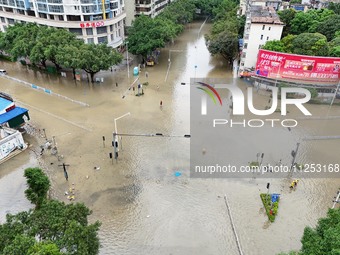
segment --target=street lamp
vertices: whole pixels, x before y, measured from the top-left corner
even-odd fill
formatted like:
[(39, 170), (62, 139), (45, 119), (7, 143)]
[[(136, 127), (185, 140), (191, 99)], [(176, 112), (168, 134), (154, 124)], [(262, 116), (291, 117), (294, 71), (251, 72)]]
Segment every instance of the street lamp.
[[(117, 148), (118, 150), (116, 143), (116, 138), (118, 130), (117, 129), (117, 120), (118, 120), (127, 116), (130, 115), (130, 112), (129, 112), (119, 117), (114, 119), (115, 125), (115, 132), (113, 134), (113, 145), (115, 152), (114, 151), (115, 155), (114, 154), (116, 160), (117, 158)], [(123, 149), (122, 141), (122, 137), (120, 140), (120, 148)], [(117, 137), (117, 140), (119, 140), (119, 137)]]
[(126, 43), (127, 55), (127, 65), (128, 79), (130, 77), (129, 66), (129, 60), (128, 47), (128, 43), (130, 42), (126, 41), (125, 45)]

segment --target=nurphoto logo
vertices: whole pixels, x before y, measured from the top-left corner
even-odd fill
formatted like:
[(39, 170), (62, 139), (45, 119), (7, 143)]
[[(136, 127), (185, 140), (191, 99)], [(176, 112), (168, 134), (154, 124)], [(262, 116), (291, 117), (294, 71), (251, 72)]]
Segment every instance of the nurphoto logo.
[[(213, 85), (202, 82), (195, 82), (199, 85), (196, 88), (203, 91), (201, 98), (201, 115), (207, 115), (207, 97), (209, 96), (215, 105), (216, 104), (223, 105), (223, 100), (216, 89), (224, 90), (228, 90), (231, 95), (229, 99), (232, 101), (231, 106), (233, 115), (245, 115), (245, 96), (240, 88), (233, 84), (215, 84)], [(280, 106), (281, 116), (287, 116), (287, 105), (294, 105), (306, 116), (311, 116), (312, 114), (307, 110), (303, 104), (308, 102), (311, 98), (311, 94), (310, 91), (304, 88), (299, 88), (285, 87), (280, 89), (281, 104)], [(262, 127), (265, 122), (270, 122), (272, 127), (275, 127), (274, 123), (280, 121), (283, 127), (295, 127), (299, 123), (294, 119), (285, 119), (281, 120), (277, 119), (251, 119), (247, 121), (245, 119), (240, 122), (236, 122), (231, 119), (213, 119), (213, 127), (220, 125), (230, 125), (230, 127), (237, 125), (252, 127)], [(272, 103), (270, 109), (260, 110), (255, 108), (253, 100), (253, 87), (247, 87), (247, 106), (249, 111), (256, 116), (267, 116), (273, 114), (278, 108), (279, 89), (276, 87), (271, 87), (272, 95)], [(293, 94), (299, 95), (299, 98), (288, 98), (288, 94)], [(228, 101), (228, 97), (223, 99)]]

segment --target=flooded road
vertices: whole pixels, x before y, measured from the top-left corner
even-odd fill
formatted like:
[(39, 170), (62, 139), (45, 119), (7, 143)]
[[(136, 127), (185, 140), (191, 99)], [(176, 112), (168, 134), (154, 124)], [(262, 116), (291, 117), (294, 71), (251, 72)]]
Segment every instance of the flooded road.
[[(148, 79), (143, 69), (139, 81), (151, 83), (143, 88), (145, 95), (138, 97), (128, 88), (135, 78), (128, 79), (125, 65), (112, 72), (103, 72), (96, 76), (105, 78), (103, 83), (74, 82), (69, 78), (51, 76), (30, 70), (18, 64), (1, 63), (1, 68), (6, 69), (9, 75), (49, 89), (54, 92), (90, 104), (89, 108), (33, 89), (0, 77), (0, 90), (12, 95), (18, 104), (30, 110), (31, 125), (38, 129), (44, 128), (48, 139), (54, 138), (61, 156), (59, 160), (48, 152), (39, 160), (48, 173), (52, 181), (52, 195), (60, 200), (67, 201), (64, 193), (73, 182), (76, 188), (76, 201), (82, 201), (93, 210), (92, 220), (99, 219), (102, 223), (100, 234), (102, 247), (99, 254), (151, 254), (239, 254), (223, 197), (227, 193), (235, 224), (244, 254), (269, 255), (300, 248), (300, 239), (306, 225), (315, 225), (318, 218), (324, 216), (339, 185), (339, 179), (302, 179), (296, 191), (290, 192), (288, 179), (189, 179), (190, 140), (183, 138), (138, 137), (124, 137), (118, 160), (112, 164), (108, 154), (114, 150), (110, 147), (115, 119), (130, 111), (131, 115), (117, 120), (118, 133), (143, 134), (160, 133), (174, 135), (190, 134), (190, 88), (180, 83), (188, 83), (192, 77), (233, 78), (223, 58), (211, 57), (205, 46), (204, 36), (212, 26), (207, 23), (198, 34), (202, 23), (198, 22), (189, 26), (173, 45), (161, 50), (160, 63), (156, 66), (147, 68)], [(0, 191), (2, 195), (0, 199), (0, 221), (7, 211), (14, 212), (30, 207), (24, 198), (25, 180), (19, 177), (25, 168), (37, 162), (33, 151), (27, 151), (0, 166)], [(279, 156), (286, 165), (291, 161), (290, 152), (301, 137), (307, 135), (339, 135), (340, 119), (328, 120), (301, 120), (298, 128), (289, 133), (290, 141), (281, 145), (286, 153)], [(302, 142), (297, 160), (303, 163), (314, 161), (321, 163), (338, 162), (340, 140)], [(271, 192), (281, 193), (279, 214), (274, 224), (267, 224), (267, 216), (263, 213), (259, 193), (266, 192), (266, 183), (271, 182)], [(257, 149), (243, 148), (256, 159), (257, 152), (271, 153), (266, 151), (271, 141), (259, 139)], [(329, 111), (327, 106), (309, 105), (308, 109), (316, 116), (324, 116)], [(63, 162), (69, 165), (69, 183), (64, 180), (62, 168), (58, 166)], [(268, 101), (268, 96), (259, 91), (255, 98), (261, 105)], [(45, 141), (39, 135), (35, 140), (29, 138), (35, 149)], [(340, 107), (333, 107), (328, 115), (340, 116)], [(265, 162), (274, 162), (278, 156), (274, 154), (265, 158)], [(240, 88), (247, 88), (247, 83), (237, 79)], [(169, 55), (171, 64), (166, 82)], [(174, 175), (178, 170), (182, 175), (178, 177)], [(104, 148), (102, 136), (106, 138)], [(158, 107), (161, 100), (164, 107)], [(126, 97), (121, 98), (127, 90)]]

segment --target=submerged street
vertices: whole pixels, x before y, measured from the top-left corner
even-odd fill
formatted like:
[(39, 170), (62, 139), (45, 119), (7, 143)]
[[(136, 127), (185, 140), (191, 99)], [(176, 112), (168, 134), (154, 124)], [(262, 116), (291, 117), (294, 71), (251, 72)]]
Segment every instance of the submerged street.
[[(211, 24), (202, 25), (203, 21), (190, 24), (174, 43), (161, 51), (159, 64), (141, 70), (140, 83), (149, 82), (149, 86), (143, 86), (144, 95), (138, 97), (132, 89), (128, 89), (134, 80), (133, 71), (134, 63), (130, 68), (130, 78), (128, 78), (126, 66), (122, 65), (115, 70), (98, 73), (96, 77), (104, 78), (104, 83), (75, 82), (67, 72), (68, 78), (52, 76), (28, 69), (19, 63), (1, 62), (2, 68), (7, 70), (8, 75), (37, 85), (69, 98), (86, 103), (89, 107), (83, 106), (64, 99), (38, 91), (0, 76), (0, 90), (13, 96), (17, 104), (30, 110), (32, 133), (23, 137), (33, 145), (24, 152), (0, 166), (0, 221), (4, 220), (6, 214), (29, 209), (32, 205), (24, 198), (25, 180), (22, 176), (24, 168), (40, 165), (47, 171), (52, 183), (52, 197), (68, 202), (64, 194), (74, 182), (76, 202), (84, 202), (93, 212), (91, 220), (100, 220), (102, 224), (100, 232), (101, 245), (100, 254), (130, 255), (135, 254), (239, 254), (224, 199), (227, 194), (236, 229), (243, 252), (248, 255), (255, 254), (269, 255), (300, 248), (300, 239), (306, 225), (314, 226), (319, 218), (325, 215), (339, 186), (339, 179), (301, 179), (295, 192), (289, 189), (290, 179), (263, 179), (259, 178), (241, 179), (200, 179), (190, 178), (190, 139), (175, 137), (123, 137), (122, 146), (117, 163), (109, 158), (109, 153), (114, 151), (111, 145), (113, 132), (115, 128), (114, 119), (130, 112), (126, 117), (117, 120), (118, 133), (183, 135), (190, 134), (190, 87), (180, 83), (189, 83), (190, 78), (207, 77), (232, 79), (231, 69), (222, 58), (210, 56), (205, 44), (204, 35), (210, 31)], [(234, 137), (230, 147), (236, 146), (237, 140), (248, 139), (259, 148), (254, 151), (254, 146), (243, 147), (239, 154), (254, 155), (244, 162), (255, 161), (257, 152), (265, 152), (264, 163), (274, 163), (281, 159), (284, 164), (291, 164), (291, 153), (297, 141), (306, 136), (339, 135), (340, 118), (329, 120), (301, 120), (298, 127), (290, 131), (278, 126), (282, 136), (277, 152), (270, 151), (272, 140), (263, 138), (268, 134), (254, 133), (253, 137)], [(297, 157), (300, 163), (338, 163), (339, 140), (315, 140), (302, 142)], [(259, 194), (267, 192), (266, 183), (271, 182), (271, 192), (281, 193), (281, 198), (278, 216), (274, 224), (268, 223)], [(59, 160), (48, 152), (39, 157), (39, 146), (44, 144), (43, 132), (37, 129), (45, 129), (47, 138), (55, 140), (60, 156)], [(330, 109), (327, 105), (308, 105), (308, 109), (316, 116), (340, 116), (340, 107), (334, 106)], [(254, 98), (259, 105), (266, 105), (268, 97), (265, 91), (259, 91)], [(69, 164), (68, 171), (69, 179), (66, 183), (61, 163)], [(251, 84), (237, 78), (237, 83), (243, 90)], [(175, 172), (180, 172), (181, 176), (175, 176)]]

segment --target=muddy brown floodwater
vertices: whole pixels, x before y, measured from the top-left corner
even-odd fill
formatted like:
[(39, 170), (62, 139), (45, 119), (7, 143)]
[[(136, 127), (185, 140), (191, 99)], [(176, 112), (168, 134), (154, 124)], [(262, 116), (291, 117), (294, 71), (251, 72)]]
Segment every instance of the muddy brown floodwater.
[[(174, 44), (161, 50), (160, 64), (146, 69), (150, 77), (145, 77), (145, 69), (140, 76), (141, 83), (147, 81), (151, 84), (144, 87), (144, 96), (138, 97), (126, 90), (135, 78), (128, 79), (126, 67), (122, 65), (114, 71), (102, 72), (96, 76), (104, 78), (104, 82), (91, 85), (86, 82), (75, 82), (70, 78), (54, 77), (31, 70), (17, 63), (0, 62), (1, 68), (6, 69), (9, 75), (49, 89), (73, 99), (88, 103), (89, 108), (37, 91), (0, 76), (0, 90), (12, 95), (18, 104), (30, 110), (31, 124), (36, 130), (44, 128), (48, 139), (54, 137), (62, 160), (46, 152), (41, 158), (36, 152), (44, 141), (41, 131), (24, 137), (33, 145), (30, 149), (0, 166), (0, 220), (4, 219), (5, 213), (27, 209), (31, 206), (24, 197), (25, 181), (21, 176), (26, 167), (42, 164), (52, 181), (52, 196), (67, 202), (64, 192), (74, 183), (76, 201), (82, 201), (94, 211), (91, 220), (100, 220), (102, 224), (100, 232), (101, 245), (100, 254), (149, 254), (238, 254), (235, 240), (222, 195), (227, 194), (244, 254), (269, 255), (300, 248), (300, 239), (306, 225), (314, 226), (318, 218), (324, 216), (339, 185), (339, 179), (303, 179), (295, 192), (289, 192), (289, 179), (189, 179), (189, 139), (177, 138), (124, 137), (122, 141), (123, 148), (119, 153), (118, 163), (111, 163), (109, 153), (113, 151), (110, 145), (114, 128), (114, 119), (130, 111), (131, 115), (117, 120), (118, 133), (159, 133), (181, 135), (190, 134), (189, 101), (189, 86), (181, 86), (181, 82), (189, 82), (190, 77), (232, 78), (232, 74), (222, 58), (211, 57), (205, 46), (204, 34), (209, 32), (211, 25), (206, 24), (198, 36), (202, 21), (190, 25)], [(282, 155), (283, 162), (287, 164), (291, 161), (290, 152), (301, 135), (339, 135), (340, 119), (328, 120), (301, 120), (301, 127), (291, 132), (291, 140), (282, 146), (287, 149), (287, 155)], [(339, 163), (339, 140), (305, 142), (301, 144), (298, 157), (300, 162), (314, 161)], [(279, 213), (275, 224), (269, 224), (261, 208), (260, 192), (266, 192), (266, 184), (271, 181), (271, 190), (281, 194)], [(312, 105), (308, 107), (318, 116), (325, 115), (329, 107)], [(71, 165), (68, 169), (69, 181), (65, 181), (62, 169), (58, 165), (64, 162)], [(266, 138), (258, 141), (259, 151), (252, 151), (254, 156), (270, 142)], [(328, 114), (340, 117), (340, 107), (333, 107)], [(267, 102), (269, 97), (260, 93), (255, 98), (260, 102)], [(171, 66), (165, 83), (169, 54), (171, 59)], [(239, 86), (246, 88), (247, 83), (237, 79)], [(183, 174), (178, 177), (173, 176), (177, 170)], [(161, 100), (164, 106), (160, 109), (159, 104)], [(104, 148), (102, 136), (106, 138)]]

